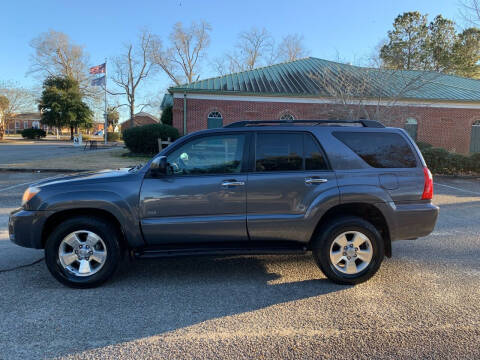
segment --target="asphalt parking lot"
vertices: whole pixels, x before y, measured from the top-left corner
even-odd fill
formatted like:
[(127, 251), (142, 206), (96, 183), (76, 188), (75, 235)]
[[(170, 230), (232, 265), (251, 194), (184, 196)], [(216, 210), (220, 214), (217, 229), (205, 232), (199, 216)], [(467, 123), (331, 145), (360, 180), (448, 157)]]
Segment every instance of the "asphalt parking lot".
[(393, 244), (393, 258), (385, 261), (376, 276), (366, 283), (353, 287), (335, 285), (326, 280), (309, 256), (258, 256), (185, 258), (126, 262), (113, 281), (100, 288), (88, 290), (74, 290), (62, 286), (50, 276), (43, 261), (37, 262), (43, 255), (41, 251), (21, 248), (9, 243), (6, 227), (9, 212), (19, 205), (22, 192), (30, 182), (57, 174), (41, 174), (0, 172), (0, 359), (61, 358), (89, 359), (176, 358), (324, 358), (357, 359), (387, 358), (391, 359), (420, 358), (479, 359), (480, 352), (480, 180), (435, 178), (435, 202), (442, 209), (434, 234), (416, 241), (401, 241)]

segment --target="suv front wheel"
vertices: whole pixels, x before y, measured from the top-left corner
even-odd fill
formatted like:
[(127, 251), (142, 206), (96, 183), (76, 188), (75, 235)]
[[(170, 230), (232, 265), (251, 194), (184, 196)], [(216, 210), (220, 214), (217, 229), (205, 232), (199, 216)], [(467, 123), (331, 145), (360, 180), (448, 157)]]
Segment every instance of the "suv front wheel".
[(315, 260), (322, 271), (329, 279), (336, 283), (343, 284), (357, 284), (365, 281), (369, 279), (376, 273), (380, 266), (384, 256), (384, 247), (383, 240), (378, 230), (370, 223), (361, 218), (360, 217), (344, 217), (333, 220), (327, 224), (314, 240), (312, 246), (312, 250)]
[(79, 216), (67, 220), (59, 224), (53, 232), (48, 237), (45, 248), (45, 258), (48, 269), (56, 279), (67, 286), (79, 288), (89, 288), (97, 286), (103, 283), (111, 277), (117, 268), (121, 258), (118, 230), (111, 224), (102, 219), (84, 216)]

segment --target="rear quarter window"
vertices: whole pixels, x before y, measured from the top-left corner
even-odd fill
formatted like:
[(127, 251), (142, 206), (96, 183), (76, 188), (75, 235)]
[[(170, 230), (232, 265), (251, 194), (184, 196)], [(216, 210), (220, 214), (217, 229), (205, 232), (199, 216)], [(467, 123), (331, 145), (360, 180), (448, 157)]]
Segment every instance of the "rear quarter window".
[(334, 132), (333, 135), (348, 147), (369, 165), (375, 168), (413, 168), (417, 166), (416, 158), (411, 148), (404, 138), (400, 135), (395, 133), (381, 132)]

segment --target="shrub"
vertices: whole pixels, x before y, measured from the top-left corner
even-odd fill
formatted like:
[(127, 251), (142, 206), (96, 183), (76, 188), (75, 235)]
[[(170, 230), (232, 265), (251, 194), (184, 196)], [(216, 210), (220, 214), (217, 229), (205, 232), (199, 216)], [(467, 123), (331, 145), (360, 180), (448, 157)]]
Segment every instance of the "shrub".
[(427, 165), (432, 172), (438, 174), (446, 174), (453, 175), (457, 174), (480, 173), (480, 154), (475, 154), (471, 156), (466, 156), (454, 153), (449, 153), (446, 149), (432, 147), (428, 147), (422, 150), (423, 156)]
[(107, 132), (107, 141), (110, 142), (115, 142), (119, 140), (120, 138), (120, 133), (118, 132)]
[(46, 133), (44, 130), (40, 129), (33, 128), (29, 128), (22, 131), (21, 130), (21, 134), (23, 138), (34, 139), (38, 139), (46, 137)]
[(164, 108), (161, 115), (161, 119), (160, 119), (162, 124), (173, 126), (173, 114), (172, 110), (173, 108), (172, 106), (168, 106)]
[(142, 126), (130, 128), (123, 131), (123, 139), (127, 147), (132, 153), (143, 154), (154, 154), (158, 153), (158, 139), (166, 140), (170, 137), (172, 141), (176, 140), (179, 136), (178, 130), (171, 126), (163, 124), (151, 124)]
[(430, 144), (425, 142), (419, 142), (421, 141), (417, 142), (417, 145), (421, 152), (423, 152), (425, 150), (434, 147)]

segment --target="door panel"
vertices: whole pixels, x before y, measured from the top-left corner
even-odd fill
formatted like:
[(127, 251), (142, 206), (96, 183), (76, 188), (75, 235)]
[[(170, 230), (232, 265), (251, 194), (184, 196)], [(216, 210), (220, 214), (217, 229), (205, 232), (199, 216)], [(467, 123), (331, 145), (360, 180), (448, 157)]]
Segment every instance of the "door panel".
[(171, 173), (158, 178), (145, 177), (140, 196), (141, 224), (145, 239), (150, 244), (162, 244), (178, 242), (208, 241), (232, 241), (247, 240), (246, 219), (246, 186), (247, 176), (244, 169), (248, 136), (243, 133), (230, 134), (226, 133), (217, 134), (213, 133), (195, 137), (178, 147), (171, 150), (167, 155), (167, 160)]
[[(321, 209), (323, 204), (331, 205), (339, 202), (339, 194), (335, 174), (330, 171), (321, 172), (317, 171), (301, 171), (286, 173), (253, 173), (248, 175), (247, 200), (247, 221), (250, 240), (266, 240), (307, 241), (314, 227), (317, 213)], [(308, 184), (308, 178), (328, 180), (325, 182), (321, 182)]]
[(145, 179), (141, 191), (141, 206), (142, 228), (146, 241), (151, 244), (162, 244), (171, 242), (200, 241), (247, 240), (246, 225), (246, 200), (245, 185), (229, 186), (221, 185), (226, 179), (246, 183), (247, 175), (231, 174), (226, 175), (214, 175), (200, 176), (193, 178), (189, 176), (181, 177), (174, 176), (157, 179)]

